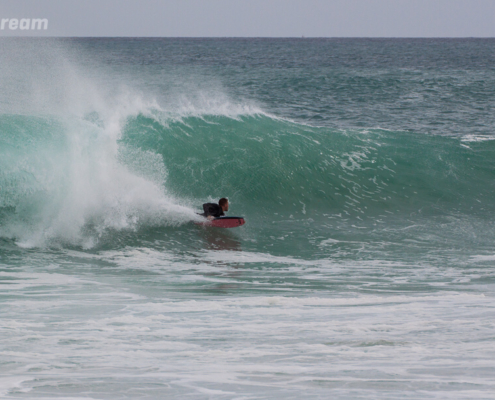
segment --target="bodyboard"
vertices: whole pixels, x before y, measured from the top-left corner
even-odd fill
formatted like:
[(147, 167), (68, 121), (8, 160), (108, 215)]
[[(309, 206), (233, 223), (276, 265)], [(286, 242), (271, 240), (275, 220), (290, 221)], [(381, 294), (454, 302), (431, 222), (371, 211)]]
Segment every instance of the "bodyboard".
[(215, 218), (210, 220), (205, 218), (204, 222), (195, 222), (196, 225), (208, 226), (222, 228), (232, 228), (244, 225), (245, 221), (243, 217), (230, 216), (226, 217), (221, 217)]

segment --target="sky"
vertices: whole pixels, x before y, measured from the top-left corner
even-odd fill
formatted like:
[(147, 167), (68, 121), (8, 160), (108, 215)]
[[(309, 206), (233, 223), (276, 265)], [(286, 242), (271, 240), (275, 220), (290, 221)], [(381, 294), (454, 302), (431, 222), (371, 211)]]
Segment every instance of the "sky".
[[(0, 0), (0, 22), (5, 19), (0, 28), (0, 36), (57, 36), (110, 37), (331, 37), (495, 37), (495, 0), (76, 0)], [(21, 19), (36, 19), (48, 20), (48, 29), (26, 29), (32, 22), (22, 21), (24, 29), (20, 30)]]

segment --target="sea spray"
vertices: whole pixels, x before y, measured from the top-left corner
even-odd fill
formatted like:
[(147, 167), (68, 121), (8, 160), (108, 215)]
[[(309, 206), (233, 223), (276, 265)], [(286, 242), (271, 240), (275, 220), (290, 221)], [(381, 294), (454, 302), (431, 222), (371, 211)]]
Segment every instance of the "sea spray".
[[(111, 90), (87, 79), (58, 52), (51, 50), (51, 57), (38, 67), (30, 65), (29, 79), (33, 84), (32, 90), (21, 90), (22, 96), (18, 94), (19, 88), (2, 81), (2, 86), (10, 89), (1, 94), (9, 112), (0, 116), (2, 167), (0, 171), (0, 206), (2, 210), (2, 236), (15, 238), (20, 245), (31, 247), (57, 243), (78, 244), (90, 248), (107, 229), (135, 229), (142, 224), (177, 225), (198, 217), (193, 211), (167, 193), (165, 182), (167, 173), (160, 155), (135, 149), (127, 149), (119, 143), (122, 129), (130, 117), (144, 113), (154, 105), (153, 101), (146, 101), (126, 87)], [(25, 49), (23, 59), (17, 52), (15, 58), (32, 61), (35, 56)], [(16, 65), (10, 65), (10, 79)], [(27, 74), (22, 65), (19, 74)]]

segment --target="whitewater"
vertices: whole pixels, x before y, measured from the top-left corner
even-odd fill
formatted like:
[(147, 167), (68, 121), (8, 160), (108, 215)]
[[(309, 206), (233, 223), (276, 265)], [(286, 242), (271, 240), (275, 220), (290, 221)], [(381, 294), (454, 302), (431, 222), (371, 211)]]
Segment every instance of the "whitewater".
[[(279, 39), (1, 38), (0, 49), (0, 397), (8, 399), (119, 399), (123, 398), (264, 399), (492, 399), (495, 392), (495, 200), (495, 39)], [(232, 230), (195, 226), (202, 203), (215, 201), (228, 196), (231, 215), (245, 216), (246, 225)]]

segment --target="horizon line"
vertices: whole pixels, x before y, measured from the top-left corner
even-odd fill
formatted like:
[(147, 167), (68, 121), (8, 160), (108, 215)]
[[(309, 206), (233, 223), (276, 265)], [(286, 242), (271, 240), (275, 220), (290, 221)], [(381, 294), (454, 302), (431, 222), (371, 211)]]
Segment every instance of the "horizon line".
[(100, 36), (86, 36), (82, 35), (72, 36), (33, 35), (32, 35), (25, 34), (27, 35), (0, 35), (0, 38), (43, 38), (66, 39), (85, 38), (83, 39), (98, 38), (105, 38), (122, 39), (126, 38), (141, 39), (495, 39), (495, 36), (303, 36), (305, 35), (297, 36), (112, 36), (108, 35)]

